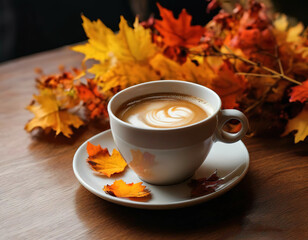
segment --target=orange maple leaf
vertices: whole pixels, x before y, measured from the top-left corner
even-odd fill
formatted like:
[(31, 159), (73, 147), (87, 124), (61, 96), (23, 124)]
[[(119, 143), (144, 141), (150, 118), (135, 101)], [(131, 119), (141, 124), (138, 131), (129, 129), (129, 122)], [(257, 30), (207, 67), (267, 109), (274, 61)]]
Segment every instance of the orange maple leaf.
[(107, 148), (101, 148), (101, 146), (100, 145), (96, 146), (88, 142), (87, 147), (87, 151), (89, 155), (87, 161), (93, 171), (94, 170), (96, 173), (101, 174), (110, 177), (112, 174), (117, 173), (123, 172), (125, 168), (127, 165), (125, 161), (120, 154), (116, 149), (113, 150), (112, 155), (110, 155)]
[(187, 13), (185, 9), (180, 13), (178, 19), (174, 18), (173, 12), (163, 7), (157, 3), (160, 13), (162, 20), (155, 20), (154, 26), (164, 38), (164, 43), (168, 46), (174, 46), (191, 47), (195, 46), (199, 43), (202, 36), (204, 32), (204, 28), (201, 26), (195, 25), (197, 26), (191, 26), (192, 16)]
[(303, 85), (299, 85), (291, 88), (290, 98), (289, 101), (292, 102), (299, 101), (303, 103), (308, 100), (308, 80), (305, 81), (301, 84)]
[(80, 85), (76, 87), (78, 94), (79, 98), (83, 101), (85, 106), (90, 112), (90, 118), (93, 119), (93, 118), (103, 116), (107, 118), (108, 117), (107, 108), (107, 100), (99, 91), (97, 85), (92, 78), (87, 80), (87, 85), (83, 84)]
[(146, 188), (147, 187), (142, 185), (142, 182), (137, 183), (133, 183), (127, 184), (122, 180), (116, 180), (112, 185), (108, 185), (104, 186), (103, 190), (107, 193), (114, 196), (119, 197), (124, 197), (122, 198), (129, 197), (145, 197), (150, 195), (150, 191), (144, 188)]
[(242, 76), (237, 75), (232, 71), (231, 67), (231, 63), (228, 61), (224, 61), (223, 65), (219, 68), (217, 72), (217, 76), (213, 78), (211, 85), (211, 87), (220, 97), (222, 101), (222, 107), (225, 108), (233, 108), (238, 107), (237, 98), (241, 96), (246, 87), (246, 79)]

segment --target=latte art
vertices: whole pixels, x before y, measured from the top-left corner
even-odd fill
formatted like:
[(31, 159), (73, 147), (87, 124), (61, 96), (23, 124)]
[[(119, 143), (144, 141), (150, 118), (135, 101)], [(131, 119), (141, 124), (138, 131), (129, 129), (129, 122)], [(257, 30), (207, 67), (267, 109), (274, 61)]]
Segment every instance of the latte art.
[(164, 128), (177, 127), (190, 124), (190, 123), (194, 118), (195, 113), (190, 110), (190, 109), (186, 107), (182, 107), (172, 106), (172, 107), (165, 109), (155, 109), (148, 112), (147, 112), (144, 120), (145, 124), (146, 124), (153, 127), (162, 127)]
[(138, 98), (123, 104), (116, 113), (117, 117), (126, 122), (138, 127), (147, 128), (173, 128), (185, 126), (198, 122), (208, 117), (211, 112), (209, 105), (205, 101), (186, 95), (178, 95), (167, 93), (163, 93), (161, 94), (149, 95)]

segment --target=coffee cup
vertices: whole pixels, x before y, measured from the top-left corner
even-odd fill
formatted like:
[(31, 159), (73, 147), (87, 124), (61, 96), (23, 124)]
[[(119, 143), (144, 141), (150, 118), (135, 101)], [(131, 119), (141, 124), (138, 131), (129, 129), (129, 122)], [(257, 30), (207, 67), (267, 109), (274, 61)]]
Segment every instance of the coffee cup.
[[(226, 143), (233, 143), (240, 140), (246, 133), (248, 128), (248, 120), (242, 112), (234, 109), (227, 109), (221, 110), (221, 100), (217, 94), (209, 88), (190, 82), (174, 80), (159, 80), (136, 85), (123, 90), (113, 96), (108, 104), (108, 111), (110, 119), (110, 125), (113, 138), (116, 145), (121, 154), (129, 166), (138, 176), (142, 180), (151, 184), (162, 185), (176, 184), (187, 179), (192, 176), (205, 160), (212, 146), (217, 140)], [(119, 110), (135, 99), (141, 100), (147, 96), (155, 96), (161, 94), (165, 96), (171, 95), (174, 96), (187, 96), (192, 99), (198, 99), (191, 102), (204, 101), (205, 111), (207, 116), (196, 122), (185, 124), (181, 126), (154, 126), (147, 127), (125, 121), (118, 114)], [(239, 120), (242, 126), (238, 133), (229, 133), (223, 130), (223, 126), (231, 119)]]

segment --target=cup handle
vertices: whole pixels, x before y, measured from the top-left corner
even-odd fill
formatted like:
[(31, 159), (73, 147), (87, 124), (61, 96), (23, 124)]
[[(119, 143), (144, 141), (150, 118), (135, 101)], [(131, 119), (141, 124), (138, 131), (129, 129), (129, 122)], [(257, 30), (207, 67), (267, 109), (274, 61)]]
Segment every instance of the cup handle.
[[(216, 140), (227, 143), (233, 143), (238, 141), (243, 138), (247, 131), (249, 127), (248, 119), (246, 117), (243, 113), (237, 110), (233, 109), (224, 109), (226, 110), (221, 110), (220, 114), (218, 118), (218, 124), (216, 130), (215, 137), (216, 135)], [(242, 127), (239, 132), (235, 133), (229, 133), (223, 130), (223, 126), (230, 120), (234, 120), (233, 119), (240, 121), (242, 125)]]

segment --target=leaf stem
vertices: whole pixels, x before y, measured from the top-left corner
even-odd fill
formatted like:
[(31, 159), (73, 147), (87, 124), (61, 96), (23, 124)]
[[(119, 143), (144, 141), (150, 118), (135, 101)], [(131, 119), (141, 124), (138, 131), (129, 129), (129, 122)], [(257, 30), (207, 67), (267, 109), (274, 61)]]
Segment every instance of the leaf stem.
[[(254, 62), (250, 60), (237, 55), (229, 48), (226, 45), (225, 48), (230, 52), (229, 57), (230, 55), (234, 58), (236, 58), (244, 62), (260, 68), (266, 71), (271, 73), (277, 77), (287, 80), (298, 85), (301, 85), (302, 83), (289, 77), (285, 75), (284, 76), (283, 69), (281, 73), (280, 73), (274, 70), (262, 65), (259, 63)], [(281, 63), (280, 58), (278, 62), (281, 66)], [(223, 53), (219, 52), (223, 55), (225, 54)], [(282, 70), (282, 65), (281, 68)]]

